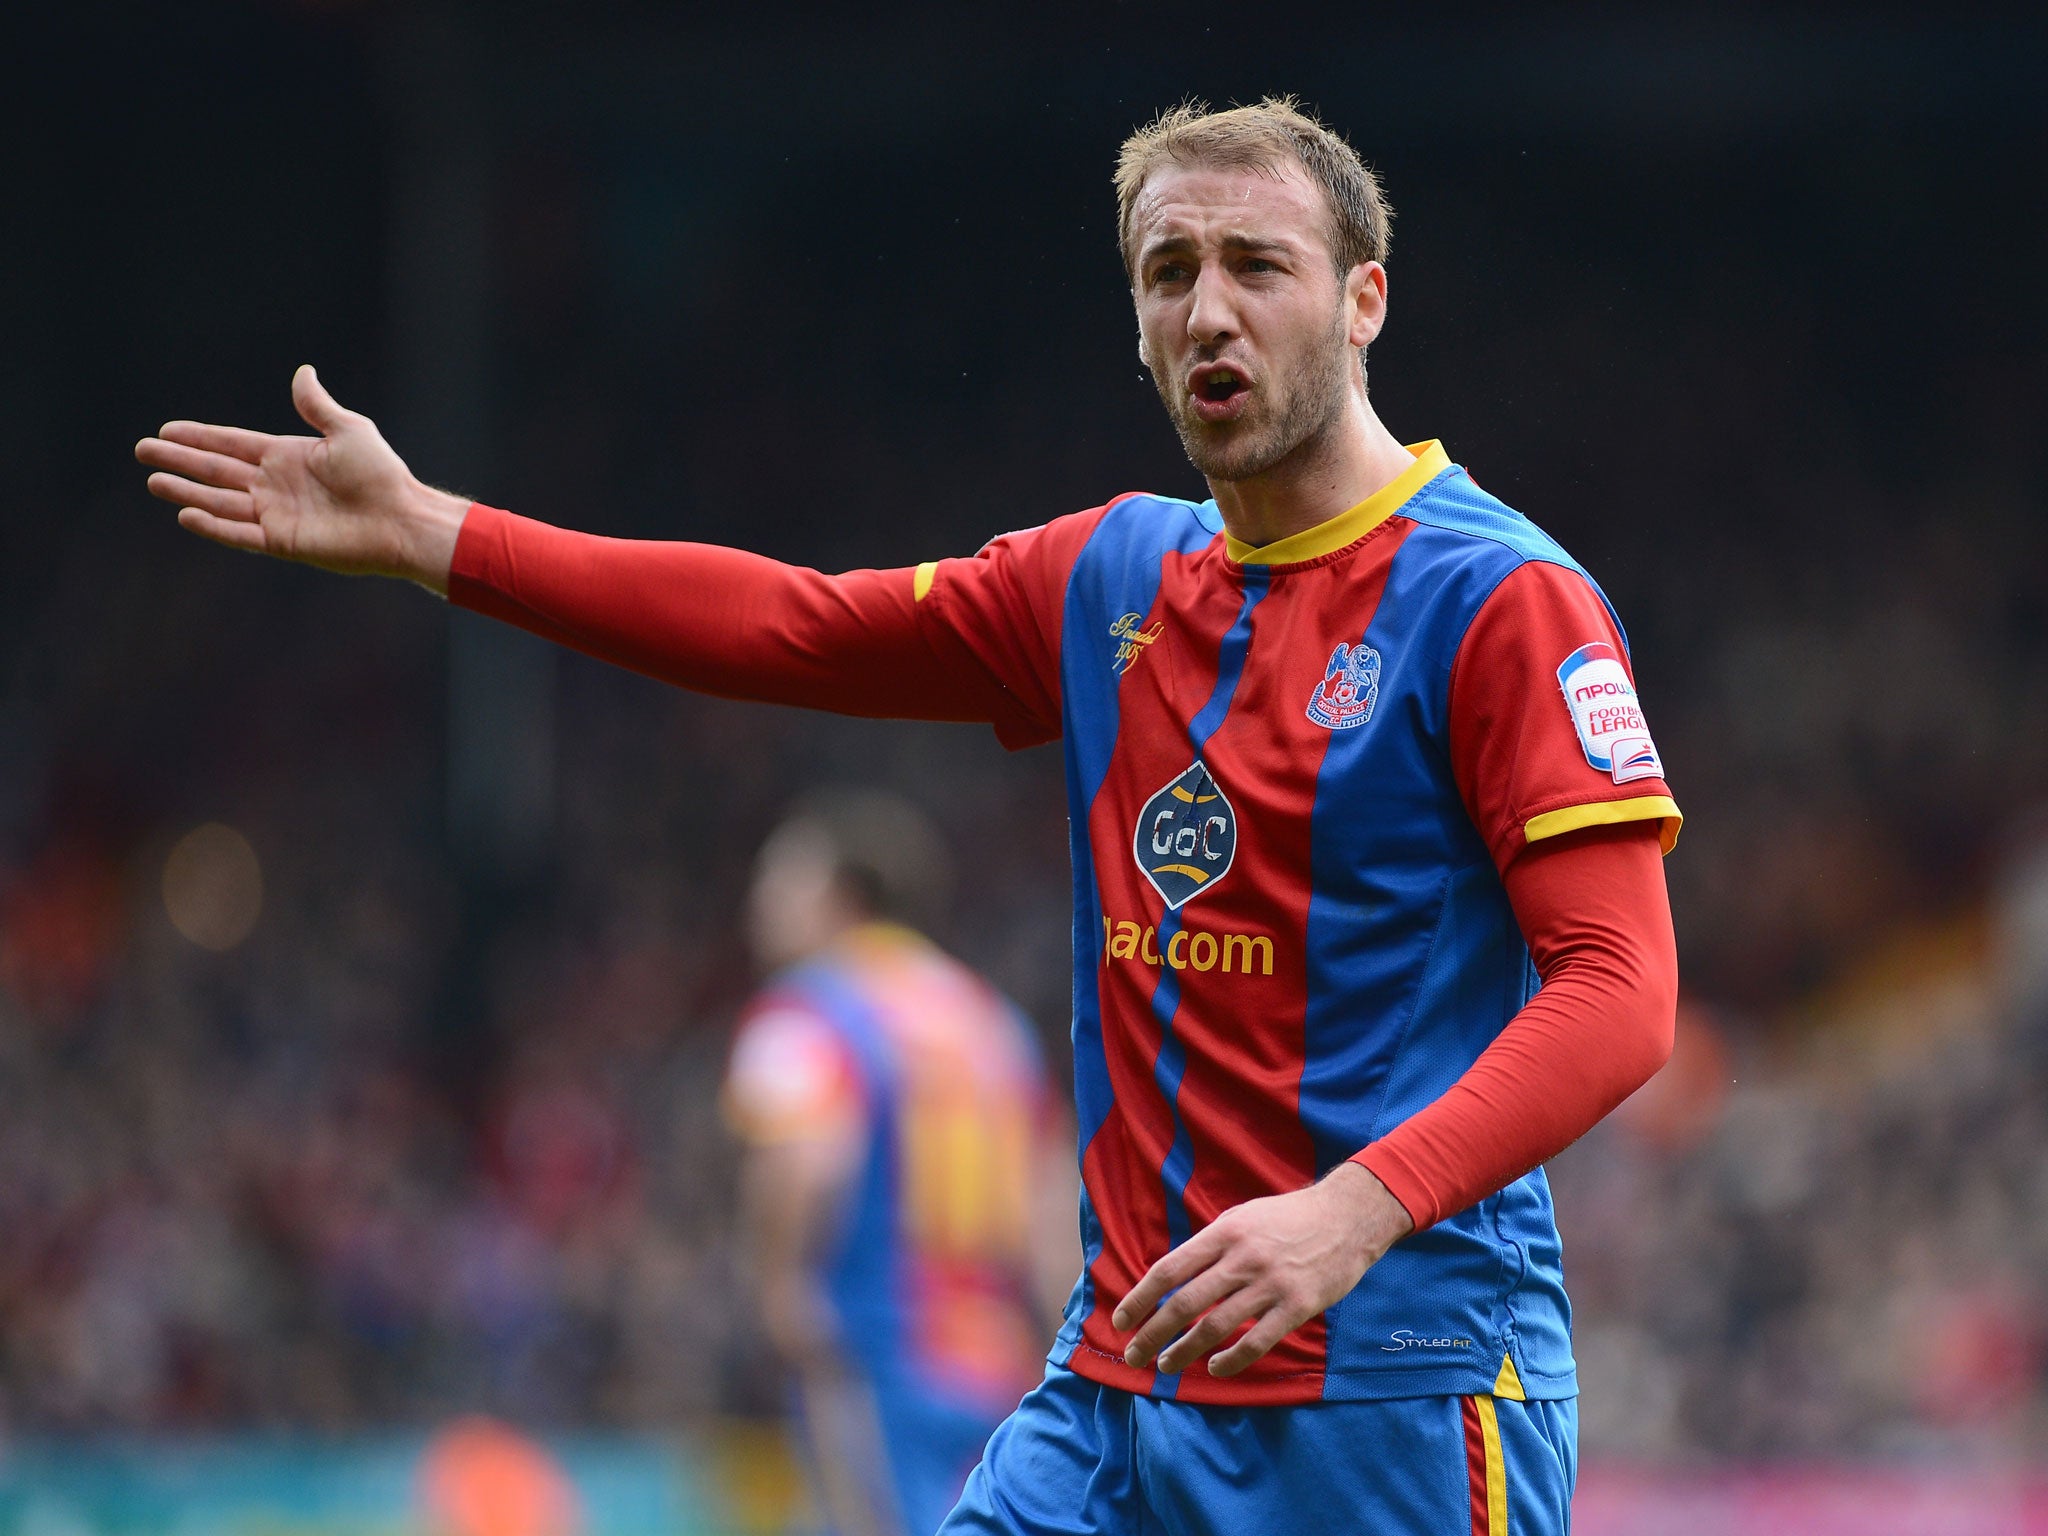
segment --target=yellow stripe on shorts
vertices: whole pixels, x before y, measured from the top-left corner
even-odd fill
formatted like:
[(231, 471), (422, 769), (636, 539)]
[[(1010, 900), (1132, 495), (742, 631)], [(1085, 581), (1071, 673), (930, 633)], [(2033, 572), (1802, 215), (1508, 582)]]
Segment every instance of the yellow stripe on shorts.
[(1481, 1395), (1474, 1398), (1481, 1425), (1484, 1446), (1489, 1536), (1508, 1536), (1507, 1496), (1504, 1461), (1495, 1400), (1492, 1396)]

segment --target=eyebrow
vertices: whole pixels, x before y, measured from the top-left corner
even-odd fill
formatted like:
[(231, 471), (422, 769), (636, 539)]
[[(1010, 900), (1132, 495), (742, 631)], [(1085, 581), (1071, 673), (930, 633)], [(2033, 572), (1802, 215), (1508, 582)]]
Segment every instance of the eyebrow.
[[(1261, 239), (1244, 235), (1226, 235), (1221, 242), (1222, 248), (1228, 252), (1239, 254), (1268, 254), (1273, 253), (1292, 254), (1294, 249), (1290, 243), (1281, 240)], [(1163, 255), (1191, 250), (1196, 242), (1184, 234), (1158, 238), (1145, 246), (1140, 253), (1141, 264)]]

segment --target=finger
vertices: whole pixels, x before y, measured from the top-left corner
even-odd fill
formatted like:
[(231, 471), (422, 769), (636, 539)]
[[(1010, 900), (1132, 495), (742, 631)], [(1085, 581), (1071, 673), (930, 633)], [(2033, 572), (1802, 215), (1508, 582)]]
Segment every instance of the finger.
[(1224, 1272), (1224, 1267), (1219, 1264), (1202, 1273), (1176, 1291), (1143, 1326), (1129, 1342), (1124, 1353), (1127, 1363), (1141, 1368), (1170, 1344), (1204, 1313), (1239, 1287), (1241, 1280)]
[(305, 363), (295, 372), (291, 387), (294, 404), (302, 419), (324, 435), (329, 435), (343, 425), (351, 414), (339, 405), (319, 381), (314, 366)]
[(1278, 1307), (1264, 1315), (1242, 1339), (1210, 1360), (1209, 1375), (1219, 1377), (1233, 1376), (1241, 1372), (1266, 1354), (1283, 1338), (1314, 1314), (1295, 1315)]
[(146, 487), (153, 496), (183, 507), (193, 507), (229, 520), (246, 523), (257, 521), (252, 497), (246, 492), (205, 485), (174, 475), (160, 472), (148, 476)]
[(1177, 1374), (1216, 1348), (1247, 1321), (1258, 1313), (1267, 1299), (1250, 1287), (1229, 1296), (1206, 1313), (1197, 1324), (1160, 1356), (1157, 1369), (1168, 1374)]
[(196, 507), (187, 507), (180, 510), (178, 521), (181, 527), (227, 547), (258, 553), (267, 552), (267, 536), (260, 523), (224, 520)]
[(240, 428), (181, 420), (166, 422), (157, 433), (160, 439), (233, 457), (252, 464), (259, 462), (268, 448), (276, 439), (275, 435)]
[(155, 438), (145, 438), (136, 445), (135, 455), (140, 462), (207, 484), (224, 488), (247, 491), (254, 483), (256, 466), (243, 460)]
[(1212, 1226), (1161, 1258), (1119, 1303), (1112, 1316), (1112, 1325), (1120, 1331), (1135, 1328), (1152, 1310), (1166, 1293), (1184, 1283), (1209, 1265), (1222, 1245), (1223, 1239), (1215, 1236), (1217, 1229)]

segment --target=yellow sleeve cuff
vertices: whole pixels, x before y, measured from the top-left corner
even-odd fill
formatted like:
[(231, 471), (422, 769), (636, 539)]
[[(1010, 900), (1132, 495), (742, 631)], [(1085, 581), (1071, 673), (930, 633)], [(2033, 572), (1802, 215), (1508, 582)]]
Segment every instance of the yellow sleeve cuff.
[(1665, 794), (1618, 800), (1599, 801), (1552, 810), (1530, 818), (1524, 825), (1525, 840), (1530, 843), (1586, 827), (1649, 819), (1661, 819), (1660, 842), (1665, 855), (1674, 849), (1684, 817), (1673, 799)]

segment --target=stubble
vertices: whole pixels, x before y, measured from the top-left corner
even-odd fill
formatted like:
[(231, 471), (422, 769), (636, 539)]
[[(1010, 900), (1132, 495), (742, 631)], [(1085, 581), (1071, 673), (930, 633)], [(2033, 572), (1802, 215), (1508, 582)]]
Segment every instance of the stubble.
[(1213, 424), (1203, 421), (1179, 381), (1171, 379), (1148, 348), (1145, 361), (1192, 465), (1209, 481), (1238, 482), (1263, 476), (1306, 447), (1310, 448), (1334, 430), (1343, 412), (1352, 368), (1358, 367), (1357, 356), (1342, 325), (1335, 325), (1313, 352), (1301, 358), (1294, 368), (1259, 391), (1244, 415), (1232, 422)]

